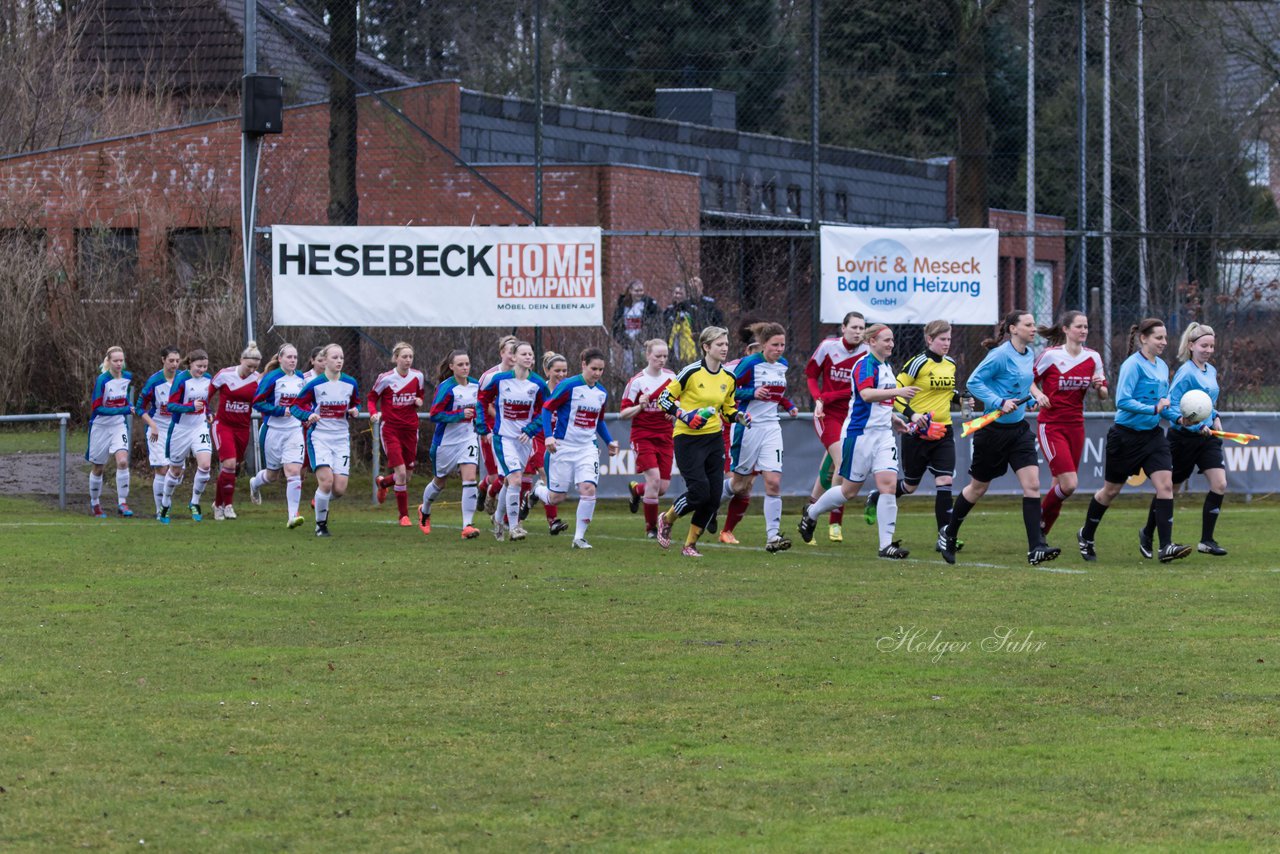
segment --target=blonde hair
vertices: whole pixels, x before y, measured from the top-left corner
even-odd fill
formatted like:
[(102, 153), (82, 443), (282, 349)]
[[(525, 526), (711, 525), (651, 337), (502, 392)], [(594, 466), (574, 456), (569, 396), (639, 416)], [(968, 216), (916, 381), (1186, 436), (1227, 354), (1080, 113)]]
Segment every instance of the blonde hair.
[(544, 374), (549, 373), (553, 365), (558, 362), (563, 361), (568, 365), (568, 361), (565, 356), (554, 351), (547, 350), (543, 355), (541, 361), (542, 369)]
[(865, 329), (863, 340), (868, 343), (882, 332), (890, 328), (887, 324), (881, 323), (873, 323)]
[(648, 339), (643, 344), (643, 351), (647, 357), (652, 352), (655, 347), (660, 345), (664, 347), (668, 346), (668, 342), (660, 338)]
[(1205, 336), (1214, 336), (1215, 332), (1211, 326), (1194, 321), (1187, 326), (1181, 337), (1178, 350), (1178, 360), (1184, 362), (1190, 358), (1190, 346), (1196, 341)]
[(499, 339), (498, 346), (498, 353), (500, 357), (506, 352), (507, 348), (514, 345), (517, 346), (521, 341), (514, 335), (505, 335)]
[(404, 341), (400, 341), (395, 344), (392, 349), (392, 363), (394, 364), (404, 350), (408, 350), (412, 352), (414, 349), (412, 345)]
[(124, 353), (123, 348), (119, 346), (112, 346), (107, 349), (100, 367), (100, 373), (108, 373), (110, 369), (109, 364), (112, 354), (119, 352), (123, 357)]
[(702, 330), (699, 336), (699, 343), (700, 351), (705, 352), (710, 345), (720, 337), (727, 337), (729, 331), (725, 328), (716, 326), (708, 326)]
[(264, 376), (279, 367), (281, 359), (286, 350), (293, 349), (297, 355), (297, 349), (295, 345), (289, 342), (285, 342), (280, 345), (277, 351), (262, 370)]
[(240, 355), (241, 360), (248, 359), (256, 359), (260, 361), (263, 358), (256, 341), (250, 340), (245, 348)]

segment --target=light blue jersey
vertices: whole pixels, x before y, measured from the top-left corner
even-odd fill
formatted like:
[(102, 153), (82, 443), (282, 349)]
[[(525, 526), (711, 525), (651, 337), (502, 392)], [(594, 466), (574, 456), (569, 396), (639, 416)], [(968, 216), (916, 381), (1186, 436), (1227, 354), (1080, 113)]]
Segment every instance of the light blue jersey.
[(1138, 351), (1128, 357), (1121, 366), (1116, 389), (1116, 424), (1133, 430), (1144, 431), (1157, 427), (1162, 417), (1169, 419), (1170, 408), (1157, 410), (1158, 401), (1169, 396), (1169, 370), (1167, 364), (1159, 358), (1149, 360)]
[(1212, 413), (1205, 422), (1186, 427), (1174, 423), (1171, 428), (1188, 432), (1199, 432), (1205, 424), (1212, 425), (1219, 414), (1217, 407), (1220, 390), (1216, 374), (1216, 368), (1208, 362), (1202, 370), (1193, 360), (1187, 360), (1175, 374), (1168, 393), (1170, 401), (1170, 413), (1181, 413), (1180, 402), (1183, 395), (1188, 391), (1198, 389), (1208, 394), (1213, 404)]
[[(1006, 400), (1019, 400), (1029, 395), (1034, 375), (1035, 355), (1030, 347), (1020, 354), (1011, 341), (1006, 340), (991, 350), (974, 371), (970, 374), (966, 383), (968, 394), (979, 402), (984, 411), (1000, 409)], [(1025, 420), (1026, 403), (997, 419), (997, 423), (1013, 424)]]

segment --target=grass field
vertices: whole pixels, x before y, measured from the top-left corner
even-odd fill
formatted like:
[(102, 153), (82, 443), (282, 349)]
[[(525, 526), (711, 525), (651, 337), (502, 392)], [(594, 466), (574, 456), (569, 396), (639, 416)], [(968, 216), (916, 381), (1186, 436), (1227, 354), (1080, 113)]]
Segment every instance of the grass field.
[[(607, 506), (592, 527), (593, 552), (570, 552), (568, 539), (536, 531), (523, 545), (458, 540), (456, 505), (439, 507), (430, 539), (351, 498), (335, 505), (331, 541), (283, 528), (284, 511), (272, 495), (261, 509), (244, 504), (238, 522), (95, 521), (20, 499), (0, 499), (0, 664), (4, 736), (0, 741), (0, 846), (4, 851), (145, 848), (172, 850), (521, 850), (583, 846), (619, 850), (877, 850), (1266, 847), (1280, 846), (1275, 739), (1279, 709), (1277, 625), (1280, 505), (1228, 503), (1217, 537), (1232, 553), (1162, 565), (1140, 559), (1132, 536), (1145, 511), (1135, 503), (1118, 504), (1099, 531), (1100, 562), (1086, 566), (1072, 551), (1043, 568), (1026, 567), (1018, 506), (992, 499), (969, 518), (959, 564), (948, 568), (931, 550), (931, 501), (906, 499), (900, 529), (914, 559), (899, 563), (872, 558), (872, 529), (848, 523), (844, 545), (801, 546), (774, 557), (746, 547), (714, 547), (697, 563), (636, 537), (637, 518)], [(1085, 505), (1070, 504), (1053, 541), (1065, 546)], [(1199, 507), (1180, 503), (1181, 539), (1195, 541)], [(739, 529), (744, 543), (763, 539), (758, 514)], [(150, 504), (146, 488), (135, 481), (135, 508)]]

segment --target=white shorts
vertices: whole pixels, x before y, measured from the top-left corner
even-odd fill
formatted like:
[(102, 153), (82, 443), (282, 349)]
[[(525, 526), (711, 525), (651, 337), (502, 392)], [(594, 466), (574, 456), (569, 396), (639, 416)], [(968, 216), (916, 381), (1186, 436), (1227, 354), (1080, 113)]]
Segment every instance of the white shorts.
[(869, 476), (878, 472), (899, 472), (897, 445), (893, 433), (886, 430), (875, 430), (861, 435), (846, 436), (842, 448), (842, 458), (839, 475), (847, 480), (860, 483), (866, 482)]
[[(165, 448), (165, 455), (172, 466), (183, 466), (188, 456), (204, 452), (212, 455), (211, 428), (201, 417), (191, 422), (180, 423), (171, 425)], [(191, 423), (190, 427), (185, 425)]]
[(161, 424), (155, 439), (151, 438), (151, 427), (146, 428), (147, 443), (150, 466), (154, 468), (166, 467), (170, 465), (168, 458), (165, 453), (167, 441), (167, 425)]
[(327, 465), (335, 475), (348, 476), (350, 467), (350, 435), (331, 436), (325, 435), (316, 436), (314, 433), (305, 440), (311, 469), (315, 471)]
[(287, 464), (301, 465), (305, 457), (305, 441), (301, 425), (297, 424), (287, 428), (274, 428), (264, 424), (260, 431), (262, 453), (265, 469), (277, 471)]
[(548, 452), (546, 470), (550, 492), (567, 493), (575, 484), (584, 483), (597, 484), (599, 475), (600, 463), (599, 451), (594, 442), (589, 445), (566, 446), (560, 445), (555, 453)]
[(755, 472), (782, 472), (783, 448), (781, 424), (773, 420), (771, 422), (756, 423), (749, 427), (735, 425), (732, 433), (731, 454), (731, 471), (741, 475), (749, 475)]
[(106, 424), (98, 425), (90, 424), (86, 461), (94, 465), (103, 465), (113, 458), (117, 452), (122, 450), (127, 451), (129, 446), (127, 431), (123, 424)]
[(504, 478), (514, 472), (522, 472), (525, 467), (532, 452), (532, 440), (528, 443), (502, 436), (493, 435), (493, 449), (500, 473)]
[(432, 456), (435, 478), (446, 478), (452, 474), (463, 464), (478, 465), (480, 458), (478, 438), (473, 433), (467, 441), (441, 445), (433, 449)]

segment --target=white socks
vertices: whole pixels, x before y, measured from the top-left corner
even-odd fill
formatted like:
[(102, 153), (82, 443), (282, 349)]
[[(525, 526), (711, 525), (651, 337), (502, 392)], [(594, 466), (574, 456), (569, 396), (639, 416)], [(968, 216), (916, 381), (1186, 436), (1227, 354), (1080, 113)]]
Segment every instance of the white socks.
[(879, 493), (877, 505), (877, 521), (879, 533), (879, 543), (881, 550), (892, 543), (896, 525), (896, 520), (898, 509), (896, 495), (892, 493)]
[(477, 486), (475, 481), (468, 482), (464, 481), (462, 485), (462, 511), (464, 526), (470, 526), (472, 524), (478, 501)]
[(196, 505), (200, 504), (202, 495), (205, 488), (211, 477), (211, 469), (198, 467), (193, 479), (193, 487), (191, 503)]
[(842, 488), (838, 486), (833, 486), (825, 492), (817, 501), (812, 503), (808, 509), (808, 516), (812, 519), (816, 520), (823, 514), (845, 505), (846, 501), (843, 495)]
[(421, 509), (423, 513), (429, 516), (431, 512), (431, 506), (433, 501), (443, 490), (436, 485), (434, 480), (428, 482), (423, 491)]
[(89, 484), (89, 495), (92, 505), (99, 505), (104, 481), (103, 476), (90, 473), (88, 478)]
[(589, 498), (583, 497), (579, 499), (576, 516), (575, 539), (585, 539), (587, 530), (594, 512), (597, 500), (595, 496)]
[(250, 491), (260, 491), (268, 482), (266, 479), (266, 470), (260, 470), (251, 478), (250, 487)]
[(520, 525), (519, 513), (520, 505), (520, 492), (518, 487), (514, 488), (508, 486), (504, 488), (508, 528), (514, 528)]
[(722, 489), (722, 500), (731, 500), (734, 496), (732, 488), (732, 477), (725, 477)]
[(782, 496), (772, 496), (766, 495), (763, 502), (764, 514), (766, 525), (766, 535), (769, 540), (779, 535), (781, 525), (782, 505)]
[(117, 500), (118, 504), (125, 504), (129, 495), (130, 487), (130, 469), (116, 469)]
[(550, 504), (550, 490), (544, 483), (539, 483), (534, 485), (533, 492), (537, 498), (545, 504)]
[(181, 482), (181, 475), (175, 477), (171, 470), (166, 474), (162, 498), (162, 508), (171, 506), (174, 493)]
[(164, 492), (167, 473), (156, 474), (153, 480), (153, 497), (157, 514), (159, 514), (164, 502)]
[(331, 497), (331, 493), (317, 490), (315, 494), (315, 518), (317, 523), (326, 522), (329, 510), (329, 505)]
[(288, 476), (286, 482), (286, 494), (289, 518), (291, 520), (299, 515), (299, 509), (302, 493), (302, 479), (300, 474), (293, 476)]

